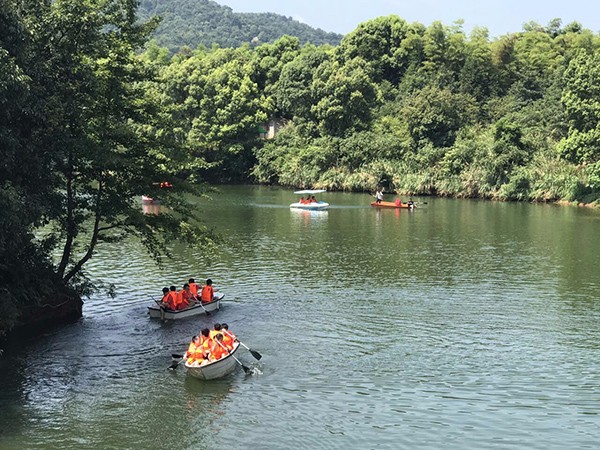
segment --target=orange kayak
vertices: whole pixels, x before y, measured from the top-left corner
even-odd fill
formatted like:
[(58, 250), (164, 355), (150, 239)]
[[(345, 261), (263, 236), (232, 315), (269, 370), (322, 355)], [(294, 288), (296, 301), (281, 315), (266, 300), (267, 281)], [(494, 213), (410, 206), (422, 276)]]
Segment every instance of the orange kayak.
[(383, 201), (379, 203), (375, 202), (371, 202), (371, 206), (375, 207), (384, 208), (394, 208), (407, 209), (411, 209), (416, 208), (416, 205), (414, 204), (400, 203), (402, 204), (398, 205), (397, 206), (395, 202), (387, 202)]

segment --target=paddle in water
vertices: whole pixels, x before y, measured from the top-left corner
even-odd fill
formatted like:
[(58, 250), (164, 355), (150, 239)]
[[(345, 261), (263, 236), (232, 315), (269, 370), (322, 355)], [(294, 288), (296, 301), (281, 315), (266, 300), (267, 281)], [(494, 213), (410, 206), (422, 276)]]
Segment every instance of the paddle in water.
[(185, 358), (181, 355), (177, 355), (181, 357), (178, 361), (174, 361), (167, 369), (174, 370), (183, 362)]
[(218, 341), (214, 341), (217, 342), (219, 346), (220, 346), (227, 351), (232, 358), (240, 365), (246, 374), (250, 374), (252, 371), (253, 370), (246, 366), (237, 359), (231, 352), (231, 351), (217, 340)]
[[(259, 352), (253, 350), (246, 345), (242, 342), (239, 339), (235, 338), (237, 342), (238, 342), (245, 348), (250, 352), (255, 359), (259, 360), (263, 357), (262, 356)], [(233, 338), (232, 334), (230, 333), (226, 330), (224, 330), (229, 336)]]

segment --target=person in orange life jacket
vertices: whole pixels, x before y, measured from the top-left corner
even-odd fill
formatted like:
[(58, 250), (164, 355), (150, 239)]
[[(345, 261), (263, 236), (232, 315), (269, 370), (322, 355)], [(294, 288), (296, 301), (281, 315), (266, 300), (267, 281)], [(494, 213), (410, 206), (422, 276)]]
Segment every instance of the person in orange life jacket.
[(170, 293), (169, 288), (165, 287), (164, 287), (162, 291), (163, 292), (163, 296), (161, 300), (161, 306), (165, 307), (165, 308), (174, 310), (176, 308), (173, 297)]
[(302, 196), (299, 201), (300, 204), (305, 204), (305, 200), (303, 196)]
[(212, 341), (210, 337), (210, 331), (208, 328), (204, 328), (201, 330), (200, 337), (202, 355), (204, 359), (207, 359), (210, 353), (210, 349), (211, 347)]
[(235, 339), (236, 339), (235, 335), (228, 330), (228, 324), (224, 323), (222, 324), (221, 325), (221, 331), (223, 335), (223, 344), (230, 350), (232, 350), (234, 345)]
[(395, 204), (397, 207), (401, 206), (402, 203), (401, 202), (400, 198), (396, 198), (395, 203)]
[(199, 336), (193, 336), (192, 340), (189, 345), (187, 352), (186, 350), (185, 358), (187, 358), (187, 364), (192, 364), (194, 361), (204, 359), (201, 352), (202, 348), (201, 344), (201, 340)]
[(190, 305), (194, 300), (193, 294), (191, 292), (189, 285), (185, 283), (182, 290), (178, 292), (179, 302), (178, 309), (183, 309), (189, 307)]
[(211, 330), (209, 336), (213, 341), (216, 335), (221, 333), (221, 324), (219, 323), (215, 323), (213, 327), (213, 330)]
[(215, 335), (213, 345), (211, 351), (210, 360), (218, 360), (230, 353), (229, 352), (223, 343), (223, 334), (219, 333)]
[(309, 204), (310, 203), (317, 203), (317, 201), (314, 195), (311, 197)]
[(174, 307), (172, 309), (177, 310), (175, 309), (180, 309), (178, 308), (179, 304), (179, 297), (176, 286), (172, 285), (171, 287), (170, 285), (170, 295), (171, 295)]
[(213, 301), (214, 297), (214, 290), (212, 286), (212, 281), (211, 279), (207, 279), (206, 284), (202, 289), (201, 294), (201, 299), (202, 303), (207, 303)]
[(190, 290), (193, 295), (195, 299), (197, 299), (199, 294), (199, 287), (198, 285), (193, 278), (190, 278), (188, 282), (190, 289)]

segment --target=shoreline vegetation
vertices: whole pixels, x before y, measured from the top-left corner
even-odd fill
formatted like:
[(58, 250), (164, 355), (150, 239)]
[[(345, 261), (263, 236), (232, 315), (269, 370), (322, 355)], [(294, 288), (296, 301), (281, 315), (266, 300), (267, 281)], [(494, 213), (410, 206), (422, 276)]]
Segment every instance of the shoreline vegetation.
[[(410, 23), (395, 15), (365, 21), (335, 45), (302, 44), (299, 38), (285, 35), (270, 43), (250, 42), (234, 48), (181, 46), (176, 54), (151, 39), (161, 20), (157, 16), (138, 21), (137, 3), (123, 0), (62, 0), (54, 2), (3, 0), (0, 10), (0, 202), (0, 261), (10, 261), (0, 267), (0, 336), (14, 328), (29, 308), (42, 306), (44, 298), (62, 298), (64, 292), (72, 293), (72, 306), (102, 284), (86, 277), (85, 267), (99, 246), (135, 236), (157, 262), (169, 256), (169, 245), (175, 238), (200, 248), (209, 257), (220, 239), (190, 206), (187, 194), (204, 195), (211, 185), (242, 182), (355, 192), (374, 192), (377, 188), (412, 196), (435, 196), (598, 206), (600, 197), (600, 36), (575, 22), (564, 26), (559, 18), (544, 26), (530, 21), (519, 31), (491, 39), (486, 28), (477, 28), (467, 35), (459, 21), (451, 25)], [(143, 214), (138, 203), (142, 195), (159, 198), (169, 212), (159, 215)], [(159, 189), (166, 181), (174, 189)]]

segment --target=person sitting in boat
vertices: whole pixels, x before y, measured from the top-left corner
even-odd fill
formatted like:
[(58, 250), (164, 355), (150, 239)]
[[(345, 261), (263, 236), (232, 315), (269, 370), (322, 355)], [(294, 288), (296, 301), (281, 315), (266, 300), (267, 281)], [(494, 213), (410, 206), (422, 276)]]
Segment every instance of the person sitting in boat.
[(210, 330), (207, 328), (203, 328), (200, 333), (200, 338), (202, 354), (205, 359), (209, 356), (212, 343), (212, 339), (210, 337)]
[(191, 292), (194, 298), (194, 299), (198, 299), (199, 295), (199, 285), (195, 282), (194, 278), (190, 278), (188, 282), (190, 289)]
[(193, 336), (188, 348), (185, 354), (186, 361), (189, 366), (204, 359), (202, 352), (201, 340), (199, 336)]
[(201, 294), (201, 301), (202, 303), (206, 303), (210, 302), (214, 300), (214, 290), (212, 286), (212, 281), (211, 279), (207, 279), (206, 284), (202, 289)]
[(191, 291), (188, 283), (185, 283), (182, 290), (178, 292), (179, 301), (178, 304), (178, 309), (184, 309), (188, 307), (196, 301)]
[(303, 196), (302, 196), (299, 201), (300, 204), (305, 204), (305, 200)]
[(317, 203), (317, 201), (314, 195), (310, 198), (310, 203)]
[(223, 334), (219, 333), (215, 335), (214, 340), (209, 359), (215, 361), (220, 359), (230, 353), (223, 343)]
[(176, 308), (175, 300), (173, 296), (171, 294), (168, 287), (164, 287), (162, 290), (163, 294), (163, 296), (161, 300), (161, 306), (167, 309), (175, 310)]
[(214, 339), (216, 335), (221, 333), (222, 331), (222, 327), (220, 323), (215, 323), (213, 327), (213, 331), (212, 329), (209, 334), (210, 339), (214, 340)]
[(408, 198), (410, 199), (407, 202), (407, 206), (408, 204), (409, 208), (414, 208), (415, 206), (414, 201), (413, 203), (412, 198)]
[(221, 331), (223, 335), (223, 344), (230, 350), (234, 349), (233, 348), (234, 344), (236, 338), (234, 334), (228, 330), (228, 324), (224, 323), (222, 324), (221, 325)]

